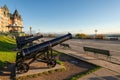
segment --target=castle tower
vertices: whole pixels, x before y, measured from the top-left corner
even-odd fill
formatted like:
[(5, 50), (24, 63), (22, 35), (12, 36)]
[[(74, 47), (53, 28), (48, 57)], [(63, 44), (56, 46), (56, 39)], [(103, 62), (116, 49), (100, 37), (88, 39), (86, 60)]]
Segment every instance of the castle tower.
[(18, 24), (17, 23), (17, 19), (19, 15), (18, 11), (16, 9), (15, 12), (13, 14), (13, 19), (14, 17), (13, 21), (13, 25), (17, 26)]
[(8, 9), (7, 5), (2, 6), (4, 7), (0, 7), (0, 32), (22, 32), (22, 27), (23, 29), (22, 25), (23, 27), (21, 15), (19, 14), (17, 10), (15, 10), (13, 14), (9, 13), (9, 9)]
[(2, 10), (0, 6), (0, 30), (2, 33)]
[(0, 31), (3, 32), (7, 32), (8, 30), (8, 28), (6, 26), (8, 25), (9, 17), (9, 11), (7, 6), (5, 4), (4, 6), (0, 8), (0, 20), (1, 18), (0, 23), (1, 23), (0, 28), (1, 28)]

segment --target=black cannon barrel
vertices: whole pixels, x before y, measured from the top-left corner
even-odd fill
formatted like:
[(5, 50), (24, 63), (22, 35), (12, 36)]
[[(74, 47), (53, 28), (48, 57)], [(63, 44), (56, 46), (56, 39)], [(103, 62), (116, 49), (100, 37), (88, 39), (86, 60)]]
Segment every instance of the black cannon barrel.
[(30, 43), (35, 40), (39, 39), (43, 37), (43, 35), (39, 35), (41, 36), (32, 36), (28, 38), (25, 38), (25, 39), (18, 42), (17, 41), (17, 45), (18, 49), (20, 49), (28, 43)]
[(49, 48), (50, 47), (56, 46), (58, 44), (72, 38), (72, 34), (70, 33), (69, 33), (65, 35), (51, 40), (38, 44), (31, 46), (27, 48), (22, 49), (22, 51), (21, 52), (23, 57), (28, 55), (32, 55), (32, 54), (37, 52), (41, 52)]
[(18, 43), (25, 40), (26, 39), (31, 38), (29, 37), (33, 37), (33, 35), (28, 35), (30, 36), (17, 36), (16, 39), (16, 43)]

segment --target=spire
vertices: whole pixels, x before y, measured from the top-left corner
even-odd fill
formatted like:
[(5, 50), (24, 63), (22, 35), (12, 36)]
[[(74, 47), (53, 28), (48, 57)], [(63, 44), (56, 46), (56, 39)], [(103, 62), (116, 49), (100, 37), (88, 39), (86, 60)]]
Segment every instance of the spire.
[(19, 14), (17, 10), (18, 9), (16, 9), (13, 14), (13, 16), (19, 16)]
[(16, 18), (20, 20), (22, 20), (21, 15), (19, 15), (19, 13), (17, 9), (16, 9), (13, 14), (13, 18), (15, 19)]
[(3, 6), (3, 9), (9, 12), (9, 10), (6, 4)]

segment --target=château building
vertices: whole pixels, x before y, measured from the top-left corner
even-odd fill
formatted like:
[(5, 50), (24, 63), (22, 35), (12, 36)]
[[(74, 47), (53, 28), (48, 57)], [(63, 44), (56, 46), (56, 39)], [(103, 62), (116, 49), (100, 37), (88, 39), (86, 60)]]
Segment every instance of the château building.
[(21, 15), (19, 14), (17, 10), (15, 10), (13, 14), (9, 12), (9, 10), (7, 6), (5, 5), (2, 7), (0, 7), (0, 32), (22, 32), (22, 27), (23, 29), (22, 25), (23, 26)]

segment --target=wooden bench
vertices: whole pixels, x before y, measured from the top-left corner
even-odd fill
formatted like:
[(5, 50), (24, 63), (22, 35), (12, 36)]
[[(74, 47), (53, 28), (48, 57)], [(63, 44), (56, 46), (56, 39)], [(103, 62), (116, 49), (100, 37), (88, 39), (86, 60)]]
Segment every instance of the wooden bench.
[(88, 47), (83, 47), (84, 51), (87, 52), (85, 51), (92, 52), (95, 54), (100, 54), (108, 56), (107, 57), (107, 59), (112, 57), (111, 56), (111, 55), (109, 51), (107, 50), (99, 49)]

